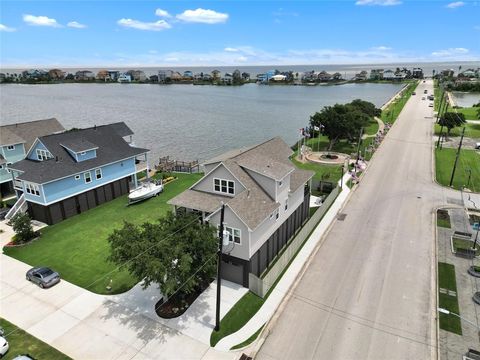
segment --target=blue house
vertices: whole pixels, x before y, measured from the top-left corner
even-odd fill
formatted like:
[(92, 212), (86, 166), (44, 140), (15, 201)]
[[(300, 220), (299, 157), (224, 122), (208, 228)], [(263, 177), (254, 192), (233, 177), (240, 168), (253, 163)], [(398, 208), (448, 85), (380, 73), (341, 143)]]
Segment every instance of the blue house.
[(0, 126), (0, 197), (4, 198), (15, 194), (13, 184), (13, 178), (8, 166), (19, 161), (24, 159), (26, 154), (29, 150), (37, 137), (59, 132), (65, 130), (55, 117), (50, 119), (39, 120)]
[(132, 131), (124, 122), (83, 129), (75, 129), (61, 133), (39, 137), (34, 142), (25, 159), (10, 166), (15, 178), (15, 188), (19, 194), (19, 209), (25, 203), (32, 218), (48, 224), (54, 224), (58, 222), (128, 193), (131, 187), (137, 187), (137, 173), (148, 169), (147, 154), (149, 150), (132, 146)]

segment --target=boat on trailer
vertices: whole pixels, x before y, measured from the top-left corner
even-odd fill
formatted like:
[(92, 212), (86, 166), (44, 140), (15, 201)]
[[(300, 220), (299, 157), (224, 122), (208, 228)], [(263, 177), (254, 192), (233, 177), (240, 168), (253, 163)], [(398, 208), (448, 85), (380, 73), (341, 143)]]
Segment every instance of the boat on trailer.
[(162, 192), (164, 188), (162, 180), (154, 182), (146, 182), (136, 189), (130, 192), (128, 196), (129, 205), (138, 202), (148, 199), (152, 197), (156, 196)]

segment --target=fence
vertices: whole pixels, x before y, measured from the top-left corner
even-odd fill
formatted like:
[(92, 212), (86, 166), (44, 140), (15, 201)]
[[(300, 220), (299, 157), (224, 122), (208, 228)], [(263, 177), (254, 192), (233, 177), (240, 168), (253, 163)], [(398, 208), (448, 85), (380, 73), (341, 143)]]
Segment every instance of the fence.
[(337, 186), (326, 198), (321, 206), (305, 224), (293, 239), (288, 243), (283, 251), (279, 254), (272, 267), (260, 278), (250, 272), (249, 277), (249, 288), (252, 292), (261, 297), (264, 298), (272, 286), (281, 275), (292, 259), (293, 259), (304, 242), (323, 217), (337, 197), (340, 192), (340, 187)]
[(163, 172), (177, 172), (194, 173), (199, 172), (199, 162), (197, 161), (188, 162), (182, 161), (173, 160), (168, 157), (163, 157), (159, 159), (159, 163), (156, 167), (156, 170)]

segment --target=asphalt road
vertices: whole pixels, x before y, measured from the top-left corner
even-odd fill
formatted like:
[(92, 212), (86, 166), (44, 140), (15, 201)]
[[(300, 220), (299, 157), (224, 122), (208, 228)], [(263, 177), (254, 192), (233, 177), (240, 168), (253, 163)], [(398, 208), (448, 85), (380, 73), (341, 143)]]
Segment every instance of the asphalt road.
[(429, 101), (421, 100), (425, 88), (433, 93), (433, 81), (428, 81), (417, 86), (417, 95), (410, 98), (400, 116), (374, 157), (363, 179), (343, 210), (345, 221), (336, 220), (321, 246), (282, 309), (276, 321), (271, 324), (267, 338), (257, 355), (257, 359), (427, 359), (436, 357), (436, 334), (435, 245), (433, 215), (435, 207), (461, 200), (461, 194), (434, 184), (432, 142), (433, 108), (428, 107)]

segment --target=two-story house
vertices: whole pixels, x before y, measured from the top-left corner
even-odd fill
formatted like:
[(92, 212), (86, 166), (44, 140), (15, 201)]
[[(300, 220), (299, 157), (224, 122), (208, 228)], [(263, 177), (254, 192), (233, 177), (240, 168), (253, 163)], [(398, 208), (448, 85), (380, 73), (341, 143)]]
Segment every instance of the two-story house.
[(39, 120), (0, 126), (0, 197), (2, 198), (14, 194), (13, 183), (13, 178), (8, 166), (14, 163), (24, 159), (26, 154), (30, 149), (37, 137), (63, 131), (64, 127), (59, 123), (57, 119), (53, 118), (51, 119)]
[(225, 229), (230, 233), (230, 245), (223, 248), (222, 277), (226, 279), (248, 287), (249, 272), (259, 276), (271, 263), (309, 216), (309, 181), (315, 173), (296, 168), (290, 159), (294, 151), (282, 139), (277, 137), (247, 149), (228, 152), (203, 164), (205, 176), (190, 188), (169, 201), (176, 211), (197, 212), (202, 220), (219, 227), (222, 202), (225, 206)]
[(131, 143), (133, 132), (124, 122), (82, 129), (73, 129), (62, 133), (43, 136), (36, 139), (25, 159), (9, 166), (15, 177), (15, 188), (21, 195), (18, 201), (26, 202), (30, 215), (35, 219), (48, 224), (53, 224), (97, 206), (129, 192), (130, 188), (137, 185), (137, 173), (148, 168), (147, 155), (149, 150), (135, 147)]

